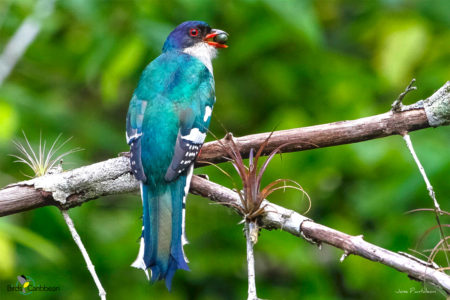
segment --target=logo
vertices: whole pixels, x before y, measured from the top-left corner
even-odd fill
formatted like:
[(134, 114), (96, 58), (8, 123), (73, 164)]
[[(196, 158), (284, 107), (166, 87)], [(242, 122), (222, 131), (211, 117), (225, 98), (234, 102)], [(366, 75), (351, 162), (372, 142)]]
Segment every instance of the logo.
[(29, 287), (31, 282), (31, 286), (34, 286), (35, 284), (34, 280), (30, 277), (27, 279), (25, 275), (19, 275), (21, 276), (17, 276), (18, 281), (16, 283), (16, 287), (18, 287), (20, 283), (22, 286), (22, 290), (20, 293), (24, 295), (27, 295), (33, 293), (30, 291), (25, 290)]
[(20, 294), (24, 295), (28, 295), (34, 292), (56, 292), (60, 291), (60, 287), (56, 286), (49, 286), (38, 284), (36, 284), (35, 280), (29, 276), (22, 275), (18, 275), (20, 276), (17, 276), (17, 281), (14, 286), (13, 284), (7, 284), (7, 292), (17, 292)]

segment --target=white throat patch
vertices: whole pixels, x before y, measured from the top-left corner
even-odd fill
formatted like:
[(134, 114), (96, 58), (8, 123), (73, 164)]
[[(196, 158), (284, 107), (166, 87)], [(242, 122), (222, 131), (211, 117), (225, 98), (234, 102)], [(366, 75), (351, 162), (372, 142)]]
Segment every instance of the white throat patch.
[(207, 44), (207, 43), (203, 42), (199, 42), (194, 45), (190, 47), (184, 49), (183, 52), (193, 56), (197, 58), (208, 68), (211, 73), (212, 75), (213, 73), (212, 62), (212, 59), (216, 57), (217, 55), (217, 49), (213, 46)]

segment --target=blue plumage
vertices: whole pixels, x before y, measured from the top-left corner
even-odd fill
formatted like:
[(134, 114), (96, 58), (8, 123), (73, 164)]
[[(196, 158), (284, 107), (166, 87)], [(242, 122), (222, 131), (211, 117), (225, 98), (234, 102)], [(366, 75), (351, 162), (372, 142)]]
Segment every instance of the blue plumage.
[(215, 56), (219, 44), (211, 40), (222, 31), (211, 29), (205, 22), (191, 21), (179, 25), (168, 37), (163, 48), (163, 53), (146, 67), (130, 102), (127, 118), (127, 141), (130, 146), (132, 171), (136, 178), (141, 181), (141, 195), (143, 206), (143, 228), (139, 253), (132, 266), (146, 270), (151, 269), (151, 282), (164, 279), (169, 290), (176, 269), (189, 270), (183, 250), (184, 239), (184, 205), (192, 174), (192, 165), (203, 143), (210, 120), (212, 109), (215, 101), (214, 80), (212, 73), (211, 59)]

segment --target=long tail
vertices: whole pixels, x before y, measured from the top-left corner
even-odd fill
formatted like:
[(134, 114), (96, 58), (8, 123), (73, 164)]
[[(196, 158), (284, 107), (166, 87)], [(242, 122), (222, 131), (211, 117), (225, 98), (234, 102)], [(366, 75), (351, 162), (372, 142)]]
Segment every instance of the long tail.
[(165, 187), (161, 187), (157, 192), (151, 190), (149, 186), (141, 183), (141, 194), (143, 205), (143, 228), (138, 256), (132, 266), (138, 268), (143, 269), (149, 278), (147, 269), (151, 268), (151, 282), (164, 279), (168, 290), (170, 290), (172, 279), (177, 269), (189, 270), (182, 246), (187, 243), (184, 231), (185, 205), (185, 201), (189, 188), (192, 172), (192, 168), (190, 168), (187, 175), (182, 175), (172, 182), (168, 183)]

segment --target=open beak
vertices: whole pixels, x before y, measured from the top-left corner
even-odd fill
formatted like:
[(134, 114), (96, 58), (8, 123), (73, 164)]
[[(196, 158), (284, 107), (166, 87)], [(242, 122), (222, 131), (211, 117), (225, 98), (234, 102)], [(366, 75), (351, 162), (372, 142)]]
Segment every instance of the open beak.
[(217, 48), (226, 48), (229, 46), (224, 43), (226, 43), (228, 39), (228, 35), (229, 34), (224, 31), (217, 29), (212, 29), (211, 33), (207, 34), (204, 39), (204, 42), (208, 43), (208, 44)]

